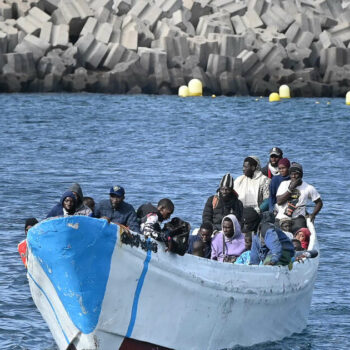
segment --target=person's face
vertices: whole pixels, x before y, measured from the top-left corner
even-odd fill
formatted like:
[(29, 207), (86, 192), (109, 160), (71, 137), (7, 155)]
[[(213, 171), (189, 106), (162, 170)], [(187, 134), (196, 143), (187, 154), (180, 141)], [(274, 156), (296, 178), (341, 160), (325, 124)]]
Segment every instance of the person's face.
[(71, 197), (66, 197), (63, 202), (63, 206), (65, 210), (70, 213), (71, 212), (74, 210), (74, 199)]
[(278, 164), (278, 168), (280, 175), (284, 177), (288, 175), (289, 169), (284, 165), (280, 164), (279, 166)]
[(305, 236), (303, 232), (301, 231), (297, 233), (296, 238), (297, 239), (301, 242), (305, 241)]
[(25, 234), (27, 234), (30, 228), (34, 227), (30, 225), (29, 225), (25, 227)]
[(123, 201), (124, 200), (124, 196), (118, 196), (114, 194), (110, 194), (110, 202), (113, 209), (118, 209), (118, 208)]
[(234, 234), (233, 224), (231, 220), (229, 221), (224, 221), (223, 224), (223, 231), (224, 235), (228, 238), (231, 238)]
[(284, 221), (280, 224), (280, 228), (284, 231), (287, 232), (291, 232), (292, 222), (291, 220), (287, 220), (289, 221)]
[(248, 177), (252, 177), (256, 168), (254, 168), (256, 167), (249, 164), (251, 163), (247, 162), (244, 162), (243, 167), (243, 174)]
[(165, 220), (169, 219), (173, 212), (173, 211), (168, 209), (168, 208), (163, 207), (159, 209), (159, 211), (163, 219)]
[(205, 243), (210, 241), (212, 233), (210, 230), (202, 228), (203, 229), (200, 229), (199, 233), (202, 241), (205, 242)]
[(252, 238), (250, 237), (245, 237), (245, 248), (246, 250), (250, 250), (252, 245)]
[(270, 156), (270, 163), (273, 167), (277, 167), (278, 163), (279, 160), (281, 159), (280, 156), (273, 154), (271, 155)]
[(301, 174), (297, 171), (292, 171), (290, 175), (291, 179), (295, 179), (296, 180), (301, 178)]
[(220, 187), (219, 192), (220, 190), (220, 194), (222, 195), (223, 198), (229, 197), (228, 196), (232, 191), (232, 189), (228, 187), (224, 186), (225, 187)]

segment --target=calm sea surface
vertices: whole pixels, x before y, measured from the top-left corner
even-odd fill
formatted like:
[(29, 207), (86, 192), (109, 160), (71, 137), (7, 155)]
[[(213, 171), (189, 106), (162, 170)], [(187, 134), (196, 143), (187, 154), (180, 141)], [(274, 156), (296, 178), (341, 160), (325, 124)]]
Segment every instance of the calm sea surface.
[(343, 99), (294, 99), (277, 103), (268, 103), (267, 99), (218, 97), (188, 98), (148, 96), (121, 96), (90, 94), (2, 94), (0, 98), (0, 193), (1, 197), (0, 234), (0, 349), (57, 349), (48, 328), (33, 303), (27, 283), (26, 272), (17, 252), (17, 243), (24, 238), (24, 219), (32, 216), (42, 219), (72, 182), (80, 182), (85, 196), (93, 196), (96, 201), (107, 198), (110, 185), (119, 184), (126, 188), (126, 201), (137, 207), (148, 200), (156, 203), (161, 197), (170, 197), (175, 203), (175, 214), (190, 222), (193, 227), (200, 224), (203, 207), (208, 196), (214, 193), (222, 176), (228, 171), (235, 177), (241, 175), (243, 159), (250, 154), (259, 156), (263, 164), (267, 162), (269, 149), (274, 146), (280, 146), (290, 160), (301, 162), (304, 167), (304, 180), (314, 185), (322, 195), (325, 206), (315, 221), (321, 248), (321, 262), (315, 287), (308, 325), (304, 332), (278, 342), (252, 347), (256, 349), (349, 349), (350, 345), (350, 208), (350, 136), (350, 107), (345, 105)]

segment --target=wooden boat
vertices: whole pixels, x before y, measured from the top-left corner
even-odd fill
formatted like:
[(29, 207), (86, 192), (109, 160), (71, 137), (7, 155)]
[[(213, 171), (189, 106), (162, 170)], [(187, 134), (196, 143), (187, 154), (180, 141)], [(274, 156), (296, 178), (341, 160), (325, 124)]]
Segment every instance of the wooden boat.
[[(73, 216), (43, 221), (28, 231), (28, 279), (33, 299), (50, 329), (59, 349), (109, 350), (114, 349), (223, 349), (237, 345), (250, 346), (258, 343), (279, 340), (296, 332), (300, 332), (306, 327), (318, 265), (319, 258), (307, 259), (302, 263), (294, 263), (293, 269), (277, 266), (256, 266), (236, 265), (209, 260), (190, 255), (180, 256), (167, 252), (161, 243), (135, 235), (126, 234), (121, 227), (103, 220), (80, 216)], [(311, 233), (310, 249), (319, 249), (313, 224), (308, 222)]]

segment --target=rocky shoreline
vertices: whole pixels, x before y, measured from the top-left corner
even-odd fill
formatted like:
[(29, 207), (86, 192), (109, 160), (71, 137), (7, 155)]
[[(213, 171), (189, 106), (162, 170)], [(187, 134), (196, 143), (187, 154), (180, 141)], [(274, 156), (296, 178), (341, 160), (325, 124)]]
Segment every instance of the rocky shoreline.
[(0, 92), (78, 92), (174, 94), (181, 85), (185, 85), (193, 78), (201, 79), (205, 94), (230, 95), (266, 95), (277, 90), (281, 84), (288, 84), (293, 96), (344, 96), (350, 88), (350, 0), (344, 0), (26, 0), (0, 0)]

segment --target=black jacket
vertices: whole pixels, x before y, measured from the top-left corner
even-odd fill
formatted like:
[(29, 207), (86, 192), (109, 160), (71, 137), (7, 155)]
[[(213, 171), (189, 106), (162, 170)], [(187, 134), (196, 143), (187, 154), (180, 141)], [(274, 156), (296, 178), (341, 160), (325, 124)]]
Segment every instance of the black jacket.
[[(237, 219), (242, 225), (243, 213), (243, 206), (242, 202), (238, 198), (237, 194), (234, 190), (226, 202), (223, 200), (220, 194), (217, 194), (209, 197), (204, 208), (202, 218), (202, 222), (209, 222), (213, 224), (214, 230), (221, 230), (222, 220), (224, 217), (230, 214), (234, 214), (237, 218)], [(214, 196), (216, 198), (213, 203)]]

